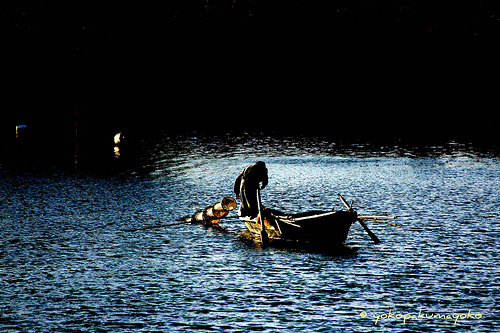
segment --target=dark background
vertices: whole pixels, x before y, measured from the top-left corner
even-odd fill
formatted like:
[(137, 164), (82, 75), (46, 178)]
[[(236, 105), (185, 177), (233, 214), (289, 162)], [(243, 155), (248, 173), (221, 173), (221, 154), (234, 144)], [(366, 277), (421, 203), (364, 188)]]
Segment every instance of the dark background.
[[(252, 131), (294, 135), (327, 135), (342, 139), (359, 138), (369, 141), (403, 139), (420, 142), (458, 138), (490, 145), (498, 142), (494, 124), (496, 64), (495, 60), (498, 36), (500, 13), (494, 1), (333, 1), (181, 0), (162, 3), (143, 3), (111, 4), (89, 1), (74, 1), (70, 4), (53, 1), (3, 1), (0, 10), (0, 28), (3, 36), (1, 126), (2, 148), (15, 146), (15, 125), (26, 123), (33, 145), (72, 148), (77, 140), (82, 146), (110, 142), (116, 131), (127, 130), (139, 137), (163, 130), (178, 132), (195, 130), (213, 134), (231, 131)], [(77, 122), (78, 140), (74, 135)]]

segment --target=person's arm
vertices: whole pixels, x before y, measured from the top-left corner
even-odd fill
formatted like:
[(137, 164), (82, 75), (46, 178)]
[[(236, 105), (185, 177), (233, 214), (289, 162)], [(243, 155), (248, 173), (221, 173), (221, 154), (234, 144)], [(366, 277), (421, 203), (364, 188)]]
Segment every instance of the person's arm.
[(268, 173), (267, 169), (268, 168), (264, 169), (264, 174), (262, 180), (262, 185), (261, 189), (264, 189), (268, 184)]
[(242, 172), (236, 179), (234, 183), (233, 190), (235, 194), (237, 199), (239, 198), (240, 192), (241, 181), (243, 173)]

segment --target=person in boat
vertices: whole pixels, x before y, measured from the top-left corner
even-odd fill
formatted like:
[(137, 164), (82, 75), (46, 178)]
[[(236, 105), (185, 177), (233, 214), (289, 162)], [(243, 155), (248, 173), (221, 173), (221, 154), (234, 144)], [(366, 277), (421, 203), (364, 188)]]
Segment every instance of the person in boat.
[(258, 184), (262, 183), (261, 189), (264, 189), (268, 183), (268, 171), (264, 162), (260, 161), (247, 167), (246, 167), (240, 175), (235, 180), (233, 189), (237, 199), (240, 199), (241, 203), (239, 210), (239, 216), (251, 216), (253, 217), (258, 215), (257, 194), (257, 189), (260, 185)]

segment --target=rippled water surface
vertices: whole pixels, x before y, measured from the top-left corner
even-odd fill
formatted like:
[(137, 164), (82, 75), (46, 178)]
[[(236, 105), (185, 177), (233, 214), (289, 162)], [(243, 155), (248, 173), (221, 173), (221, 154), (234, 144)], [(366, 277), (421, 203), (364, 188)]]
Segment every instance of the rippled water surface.
[[(191, 136), (176, 138), (165, 135), (142, 143), (141, 157), (130, 163), (125, 150), (102, 170), (4, 170), (0, 175), (0, 330), (4, 332), (117, 331), (171, 332), (200, 330), (232, 332), (265, 331), (424, 332), (493, 331), (498, 322), (500, 305), (498, 255), (500, 192), (500, 160), (496, 156), (476, 152), (462, 145), (428, 148), (425, 152), (394, 147), (341, 146), (333, 140), (255, 137), (243, 135), (211, 138)], [(266, 161), (271, 181), (262, 194), (266, 206), (293, 212), (318, 209), (343, 209), (336, 193), (342, 193), (360, 214), (396, 214), (403, 229), (373, 222), (368, 226), (383, 242), (375, 246), (358, 223), (353, 226), (346, 243), (359, 249), (356, 255), (340, 256), (297, 248), (264, 248), (243, 238), (244, 226), (236, 219), (226, 219), (219, 230), (188, 224), (131, 232), (126, 230), (153, 225), (176, 223), (178, 218), (191, 214), (232, 194), (232, 183), (244, 167), (258, 160)]]

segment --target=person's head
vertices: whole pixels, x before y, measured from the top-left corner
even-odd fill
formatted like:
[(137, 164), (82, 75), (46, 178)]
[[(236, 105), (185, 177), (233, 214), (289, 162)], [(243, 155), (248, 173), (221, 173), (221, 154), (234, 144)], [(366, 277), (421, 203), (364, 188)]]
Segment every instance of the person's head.
[(266, 166), (265, 162), (261, 161), (259, 161), (255, 163), (255, 166), (260, 166), (258, 167), (266, 168)]

